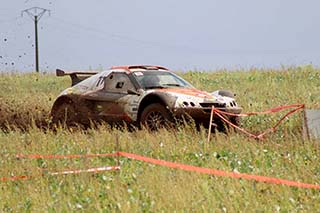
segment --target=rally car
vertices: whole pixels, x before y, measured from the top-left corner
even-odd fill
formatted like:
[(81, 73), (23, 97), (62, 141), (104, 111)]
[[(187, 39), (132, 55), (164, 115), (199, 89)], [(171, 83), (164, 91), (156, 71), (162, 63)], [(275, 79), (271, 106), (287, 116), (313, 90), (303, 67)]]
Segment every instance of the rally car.
[[(108, 70), (99, 72), (73, 71), (68, 72), (58, 69), (56, 71), (57, 76), (62, 76), (69, 75), (72, 80), (72, 86), (66, 89), (58, 96), (53, 105), (51, 113), (53, 123), (63, 125), (89, 125), (96, 121), (104, 121), (110, 123), (124, 123), (153, 130), (168, 126), (183, 118), (191, 119), (198, 125), (203, 125), (208, 128), (210, 117), (210, 113), (213, 107), (230, 113), (239, 114), (243, 108), (238, 106), (233, 93), (224, 90), (216, 91), (212, 93), (196, 89), (189, 83), (166, 68), (160, 66), (137, 65), (133, 66), (115, 66)], [(214, 122), (218, 128), (222, 128), (222, 121), (216, 116), (214, 116)], [(237, 116), (229, 116), (229, 120), (234, 123), (238, 123)]]

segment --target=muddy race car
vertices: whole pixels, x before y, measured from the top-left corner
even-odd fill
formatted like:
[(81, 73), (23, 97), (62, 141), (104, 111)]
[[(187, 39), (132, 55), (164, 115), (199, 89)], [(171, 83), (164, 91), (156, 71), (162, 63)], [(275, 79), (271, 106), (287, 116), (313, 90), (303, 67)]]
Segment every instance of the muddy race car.
[[(53, 123), (63, 125), (79, 125), (88, 126), (94, 122), (104, 121), (110, 123), (123, 123), (139, 127), (143, 126), (150, 130), (156, 130), (163, 127), (167, 127), (179, 120), (184, 119), (192, 119), (198, 125), (202, 125), (208, 128), (212, 106), (221, 110), (233, 113), (240, 113), (242, 109), (236, 102), (233, 93), (223, 90), (210, 93), (196, 89), (189, 83), (166, 68), (158, 66), (150, 66), (140, 65), (138, 66), (117, 66), (105, 71), (95, 72), (73, 71), (69, 72), (57, 69), (56, 72), (57, 76), (63, 76), (70, 75), (72, 82), (72, 86), (64, 90), (55, 101), (52, 108), (51, 113)], [(214, 122), (216, 127), (223, 129), (222, 121), (218, 117), (214, 117)], [(237, 123), (237, 117), (230, 117), (228, 118), (232, 123)]]

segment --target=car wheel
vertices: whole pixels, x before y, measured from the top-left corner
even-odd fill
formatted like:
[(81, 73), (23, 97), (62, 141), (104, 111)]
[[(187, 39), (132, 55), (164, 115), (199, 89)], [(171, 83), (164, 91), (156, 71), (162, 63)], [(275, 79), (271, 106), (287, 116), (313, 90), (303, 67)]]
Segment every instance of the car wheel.
[(67, 127), (76, 125), (77, 121), (78, 121), (77, 117), (77, 113), (73, 104), (74, 103), (69, 103), (65, 102), (61, 104), (57, 107), (57, 108), (52, 114), (52, 119), (53, 123), (58, 125), (67, 126)]
[(172, 118), (170, 115), (169, 111), (162, 105), (158, 103), (157, 103), (147, 106), (142, 112), (140, 121), (142, 125), (146, 128), (151, 131), (156, 131), (162, 128), (168, 128), (171, 126), (172, 122)]

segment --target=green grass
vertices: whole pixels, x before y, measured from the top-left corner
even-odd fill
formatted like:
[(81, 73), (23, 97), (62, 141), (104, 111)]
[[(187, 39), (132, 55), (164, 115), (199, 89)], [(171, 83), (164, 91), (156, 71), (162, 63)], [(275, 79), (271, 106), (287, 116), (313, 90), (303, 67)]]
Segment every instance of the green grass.
[[(281, 178), (315, 184), (320, 184), (319, 141), (303, 141), (301, 134), (301, 114), (297, 113), (281, 125), (279, 131), (271, 134), (263, 142), (251, 139), (240, 133), (232, 133), (228, 136), (220, 133), (212, 136), (210, 143), (206, 142), (207, 134), (205, 130), (195, 131), (192, 125), (172, 131), (161, 130), (158, 134), (151, 134), (145, 131), (130, 132), (111, 129), (105, 126), (95, 130), (70, 132), (61, 129), (56, 132), (46, 131), (33, 127), (26, 132), (18, 130), (6, 132), (0, 130), (0, 177), (9, 177), (15, 175), (32, 175), (33, 179), (3, 182), (0, 183), (0, 212), (35, 211), (111, 211), (135, 212), (148, 211), (215, 211), (219, 212), (250, 211), (286, 212), (296, 211), (315, 212), (320, 208), (320, 191), (221, 177), (176, 170), (124, 158), (120, 158), (121, 170), (91, 174), (48, 176), (40, 177), (44, 169), (51, 171), (59, 171), (71, 169), (84, 169), (117, 164), (115, 158), (65, 159), (45, 159), (41, 160), (23, 159), (16, 159), (15, 154), (67, 154), (110, 153), (116, 151), (116, 137), (120, 138), (120, 150), (154, 158), (208, 168)], [(220, 89), (228, 89), (237, 93), (237, 100), (246, 112), (264, 110), (281, 105), (304, 103), (309, 108), (319, 108), (320, 70), (309, 66), (276, 70), (255, 70), (232, 72), (223, 71), (215, 72), (189, 72), (180, 74), (198, 88), (209, 91)], [(55, 98), (70, 82), (68, 78), (57, 78), (52, 75), (30, 74), (0, 74), (0, 107), (3, 116), (0, 121), (17, 119), (36, 120), (47, 116)], [(261, 116), (243, 119), (243, 126), (253, 132), (260, 132), (274, 124), (283, 113), (278, 113), (271, 116)]]

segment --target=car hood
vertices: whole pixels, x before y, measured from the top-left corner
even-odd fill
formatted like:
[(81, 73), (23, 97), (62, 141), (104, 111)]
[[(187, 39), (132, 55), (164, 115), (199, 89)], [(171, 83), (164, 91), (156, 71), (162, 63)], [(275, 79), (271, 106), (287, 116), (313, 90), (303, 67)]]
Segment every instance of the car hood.
[(238, 106), (234, 98), (230, 97), (224, 96), (216, 92), (210, 93), (193, 88), (178, 88), (174, 87), (176, 88), (170, 88), (156, 89), (156, 92), (169, 94), (176, 97), (174, 107), (178, 108), (179, 107), (202, 107), (202, 105), (200, 104), (207, 103), (215, 103), (220, 104), (227, 108), (238, 108)]
[(205, 91), (203, 91), (193, 88), (180, 88), (174, 87), (176, 88), (169, 88), (157, 89), (157, 91), (161, 92), (165, 92), (172, 93), (178, 96), (180, 95), (184, 95), (196, 97), (201, 98), (209, 98), (207, 99), (213, 98), (213, 95)]

